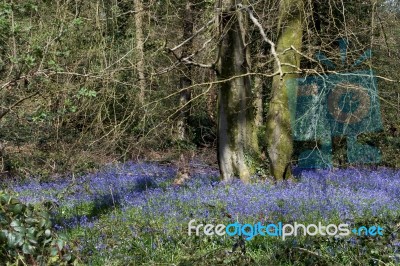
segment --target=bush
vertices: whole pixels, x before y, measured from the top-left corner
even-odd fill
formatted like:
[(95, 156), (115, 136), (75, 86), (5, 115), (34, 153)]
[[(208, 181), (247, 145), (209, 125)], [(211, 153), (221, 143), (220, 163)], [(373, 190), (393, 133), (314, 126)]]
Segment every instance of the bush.
[(30, 204), (26, 205), (21, 202), (16, 198), (1, 190), (0, 193), (0, 261), (4, 263), (16, 265), (69, 265), (73, 264), (77, 261), (70, 251), (65, 237), (54, 232), (51, 226), (50, 215), (46, 210), (42, 210)]

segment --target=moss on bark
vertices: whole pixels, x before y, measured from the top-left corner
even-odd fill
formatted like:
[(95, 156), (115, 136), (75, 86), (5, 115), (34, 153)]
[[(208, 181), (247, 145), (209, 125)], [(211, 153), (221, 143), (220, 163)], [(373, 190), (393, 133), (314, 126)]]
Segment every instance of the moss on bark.
[[(303, 19), (302, 13), (303, 11), (303, 0), (283, 0), (280, 7), (279, 24), (278, 26), (280, 31), (276, 49), (280, 59), (283, 76), (274, 76), (272, 84), (272, 97), (267, 118), (268, 155), (271, 163), (271, 174), (278, 180), (286, 179), (291, 176), (290, 166), (291, 158), (293, 151), (293, 143), (290, 124), (290, 116), (287, 91), (287, 81), (298, 76), (289, 72), (296, 71), (300, 66), (300, 56), (294, 49), (281, 53), (292, 46), (300, 52), (302, 43)], [(276, 64), (275, 68), (278, 70), (279, 66)]]

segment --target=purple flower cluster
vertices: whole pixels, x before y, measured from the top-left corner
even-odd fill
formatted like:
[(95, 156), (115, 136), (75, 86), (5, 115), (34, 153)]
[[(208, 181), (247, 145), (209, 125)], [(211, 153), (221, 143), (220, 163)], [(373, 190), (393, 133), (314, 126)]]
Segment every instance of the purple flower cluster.
[[(310, 221), (320, 221), (336, 219), (344, 222), (354, 220), (357, 216), (400, 215), (400, 171), (386, 168), (374, 170), (350, 168), (346, 169), (303, 171), (299, 182), (284, 182), (276, 184), (266, 181), (260, 181), (245, 185), (238, 180), (228, 184), (216, 180), (217, 170), (204, 167), (194, 171), (190, 180), (181, 187), (172, 186), (172, 181), (176, 175), (176, 168), (151, 164), (141, 164), (130, 163), (122, 165), (108, 167), (94, 174), (84, 176), (71, 185), (71, 181), (63, 181), (48, 183), (31, 182), (23, 185), (13, 185), (13, 189), (19, 193), (25, 202), (37, 202), (44, 199), (56, 201), (61, 206), (73, 207), (84, 202), (117, 206), (125, 212), (135, 207), (148, 220), (160, 220), (167, 224), (186, 224), (191, 219), (203, 220), (207, 222), (224, 219), (232, 219), (275, 222)], [(83, 224), (82, 219), (73, 224)], [(92, 226), (92, 221), (87, 220), (87, 224)]]
[[(303, 172), (301, 182), (286, 182), (276, 185), (266, 182), (257, 182), (249, 185), (245, 185), (238, 181), (230, 184), (204, 182), (204, 177), (199, 176), (195, 178), (188, 184), (189, 188), (180, 190), (170, 189), (164, 191), (154, 190), (150, 192), (148, 204), (144, 208), (151, 215), (164, 215), (167, 221), (182, 213), (178, 220), (187, 219), (187, 213), (179, 210), (189, 209), (194, 217), (208, 218), (209, 213), (214, 210), (220, 213), (243, 219), (261, 217), (268, 219), (283, 217), (292, 220), (303, 220), (312, 218), (319, 219), (327, 219), (335, 213), (339, 219), (349, 219), (367, 214), (376, 215), (386, 212), (393, 213), (400, 211), (400, 172), (384, 169), (377, 171), (373, 171), (353, 169), (331, 171), (313, 171)], [(198, 187), (195, 183), (201, 183)]]
[(172, 167), (143, 163), (139, 164), (127, 163), (126, 164), (116, 165), (106, 167), (98, 172), (81, 177), (75, 180), (68, 178), (51, 182), (42, 182), (35, 180), (22, 184), (12, 184), (11, 187), (15, 192), (19, 193), (19, 198), (25, 202), (30, 203), (37, 203), (45, 200), (54, 202), (60, 204), (65, 204), (72, 206), (85, 202), (104, 200), (112, 201), (117, 199), (123, 194), (130, 194), (152, 188), (157, 186), (161, 183), (173, 178), (176, 174), (176, 170)]

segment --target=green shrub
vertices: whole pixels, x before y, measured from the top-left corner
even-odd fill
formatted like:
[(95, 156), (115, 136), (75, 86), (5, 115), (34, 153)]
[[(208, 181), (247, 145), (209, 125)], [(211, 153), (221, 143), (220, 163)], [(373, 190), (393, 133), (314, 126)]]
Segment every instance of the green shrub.
[(45, 210), (39, 209), (30, 204), (26, 205), (14, 197), (3, 191), (0, 192), (0, 261), (8, 265), (67, 265), (76, 264), (77, 261), (69, 249), (65, 237), (54, 232), (51, 226), (50, 214)]

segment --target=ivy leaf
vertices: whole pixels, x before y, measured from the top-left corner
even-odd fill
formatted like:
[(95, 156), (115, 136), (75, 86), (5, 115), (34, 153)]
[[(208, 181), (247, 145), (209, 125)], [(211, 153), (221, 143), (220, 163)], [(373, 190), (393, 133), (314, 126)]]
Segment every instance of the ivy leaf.
[(24, 254), (33, 254), (34, 248), (33, 246), (28, 243), (24, 243), (22, 247), (22, 250)]
[(64, 246), (64, 241), (62, 239), (58, 239), (56, 243), (60, 251), (61, 250), (62, 250)]
[(57, 247), (52, 247), (51, 250), (50, 255), (53, 257), (58, 255), (58, 251)]
[(36, 219), (32, 218), (28, 218), (24, 220), (29, 224), (32, 224), (40, 222)]
[(23, 205), (21, 204), (18, 204), (14, 205), (11, 209), (11, 211), (15, 214), (21, 214), (23, 210)]
[(18, 220), (13, 220), (10, 225), (12, 227), (20, 227), (21, 225), (20, 221)]
[(7, 236), (8, 244), (9, 246), (14, 247), (16, 244), (16, 237), (13, 233), (9, 232)]
[(21, 234), (25, 234), (26, 230), (25, 227), (19, 226), (15, 226), (13, 229), (17, 232), (19, 232)]
[(22, 246), (24, 242), (23, 235), (21, 234), (17, 234), (16, 237), (16, 245), (18, 246)]

